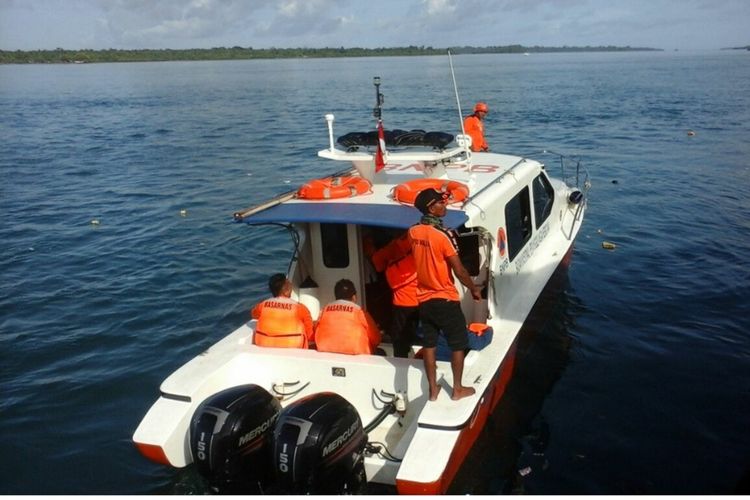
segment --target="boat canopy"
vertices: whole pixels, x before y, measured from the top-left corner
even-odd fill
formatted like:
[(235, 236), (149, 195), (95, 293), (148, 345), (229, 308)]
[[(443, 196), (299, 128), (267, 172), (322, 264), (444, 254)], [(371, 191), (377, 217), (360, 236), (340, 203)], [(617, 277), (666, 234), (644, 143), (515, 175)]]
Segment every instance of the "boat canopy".
[[(244, 217), (241, 221), (251, 225), (267, 223), (278, 223), (282, 222), (295, 223), (304, 222), (353, 224), (378, 226), (405, 229), (419, 222), (421, 216), (418, 210), (411, 206), (399, 205), (332, 203), (283, 203)], [(458, 228), (468, 220), (468, 216), (461, 210), (448, 210), (443, 220), (445, 227), (452, 229)]]

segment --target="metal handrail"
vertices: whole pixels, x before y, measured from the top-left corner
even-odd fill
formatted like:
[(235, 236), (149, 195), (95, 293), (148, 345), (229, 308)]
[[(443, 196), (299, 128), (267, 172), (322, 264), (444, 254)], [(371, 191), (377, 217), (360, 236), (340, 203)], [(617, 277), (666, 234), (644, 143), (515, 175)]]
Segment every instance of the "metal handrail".
[(472, 203), (475, 198), (506, 176), (510, 174), (517, 166), (527, 161), (529, 158), (523, 157), (520, 159), (508, 169), (501, 173), (494, 179), (482, 188), (472, 195), (465, 200), (461, 206), (462, 208), (466, 207), (470, 203)]
[[(549, 150), (542, 150), (540, 151), (526, 155), (525, 156), (531, 157), (539, 155), (549, 154), (557, 157), (560, 167), (563, 181), (569, 185), (573, 184), (576, 188), (581, 190), (585, 195), (591, 187), (588, 171), (581, 162), (579, 157), (567, 156), (558, 152)], [(575, 174), (570, 174), (566, 173), (566, 161), (571, 162), (575, 162)]]

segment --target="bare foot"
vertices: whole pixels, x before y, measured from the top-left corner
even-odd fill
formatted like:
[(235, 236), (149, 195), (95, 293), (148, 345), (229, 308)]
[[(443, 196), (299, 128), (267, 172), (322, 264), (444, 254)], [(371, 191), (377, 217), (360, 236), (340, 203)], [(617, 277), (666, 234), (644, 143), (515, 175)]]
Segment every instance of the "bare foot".
[(438, 386), (433, 390), (434, 389), (430, 389), (430, 393), (429, 400), (432, 401), (436, 401), (438, 397), (440, 391), (440, 387)]
[(455, 387), (452, 394), (451, 399), (454, 400), (459, 400), (463, 398), (468, 397), (475, 394), (475, 389), (470, 387)]

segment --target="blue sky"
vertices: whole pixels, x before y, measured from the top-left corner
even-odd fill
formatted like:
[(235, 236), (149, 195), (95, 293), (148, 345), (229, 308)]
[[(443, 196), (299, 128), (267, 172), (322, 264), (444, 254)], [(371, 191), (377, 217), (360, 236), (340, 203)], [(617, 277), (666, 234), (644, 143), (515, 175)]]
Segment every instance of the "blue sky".
[(646, 46), (667, 49), (713, 49), (750, 44), (750, 0), (369, 0), (365, 1), (325, 0), (0, 0), (0, 50), (68, 49), (207, 48), (223, 46), (282, 47), (386, 47), (412, 45), (443, 47), (463, 45), (485, 46), (514, 44), (555, 46), (610, 45)]

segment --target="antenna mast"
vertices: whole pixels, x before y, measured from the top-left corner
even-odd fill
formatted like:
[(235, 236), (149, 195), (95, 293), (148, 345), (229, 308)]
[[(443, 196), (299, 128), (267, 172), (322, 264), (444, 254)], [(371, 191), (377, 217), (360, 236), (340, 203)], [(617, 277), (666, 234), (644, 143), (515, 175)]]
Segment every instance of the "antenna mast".
[(458, 113), (459, 117), (459, 121), (462, 135), (465, 135), (465, 132), (463, 122), (463, 118), (457, 86), (450, 49), (447, 50), (448, 54), (451, 72), (454, 89), (457, 106)]
[(384, 98), (383, 94), (379, 90), (381, 83), (381, 79), (378, 75), (373, 78), (373, 83), (375, 87), (376, 102), (376, 106), (373, 110), (373, 115), (379, 122), (382, 118), (382, 106), (384, 102)]

